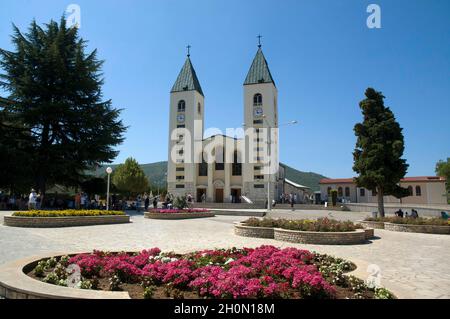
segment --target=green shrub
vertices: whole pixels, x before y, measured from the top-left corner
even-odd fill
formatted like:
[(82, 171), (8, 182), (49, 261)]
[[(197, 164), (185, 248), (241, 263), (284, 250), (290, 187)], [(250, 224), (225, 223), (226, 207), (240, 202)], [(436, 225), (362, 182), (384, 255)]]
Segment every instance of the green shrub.
[(375, 292), (374, 297), (376, 299), (395, 299), (395, 297), (391, 292), (384, 288), (375, 288)]
[(339, 221), (331, 219), (326, 218), (322, 218), (315, 220), (309, 220), (303, 219), (297, 220), (275, 219), (265, 218), (263, 219), (251, 218), (243, 222), (245, 226), (259, 227), (263, 227), (280, 228), (289, 230), (302, 231), (325, 232), (345, 232), (354, 231), (362, 228), (360, 224), (355, 224), (350, 221)]
[(377, 218), (370, 217), (365, 219), (365, 221), (384, 222), (392, 223), (396, 224), (419, 225), (427, 225), (444, 226), (448, 226), (449, 222), (443, 219), (439, 218), (416, 218), (416, 219), (408, 217), (408, 218), (395, 217), (391, 217)]
[(155, 290), (156, 292), (156, 287), (154, 286), (149, 286), (144, 288), (144, 292), (143, 295), (144, 299), (151, 299), (153, 297)]

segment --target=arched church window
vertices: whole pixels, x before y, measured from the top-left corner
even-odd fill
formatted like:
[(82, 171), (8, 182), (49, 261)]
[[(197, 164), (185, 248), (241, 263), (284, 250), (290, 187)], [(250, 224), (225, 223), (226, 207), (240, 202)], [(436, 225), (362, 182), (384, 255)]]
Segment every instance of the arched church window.
[(182, 101), (179, 101), (178, 106), (178, 112), (185, 112), (186, 104), (184, 100), (180, 100)]
[(218, 147), (216, 148), (215, 157), (215, 170), (218, 171), (223, 171), (224, 169), (224, 151), (223, 147)]
[(201, 112), (201, 105), (202, 104), (198, 103), (198, 113), (200, 116)]
[(421, 196), (421, 186), (416, 186), (416, 196)]
[(263, 102), (262, 94), (258, 93), (254, 95), (254, 106), (262, 106)]

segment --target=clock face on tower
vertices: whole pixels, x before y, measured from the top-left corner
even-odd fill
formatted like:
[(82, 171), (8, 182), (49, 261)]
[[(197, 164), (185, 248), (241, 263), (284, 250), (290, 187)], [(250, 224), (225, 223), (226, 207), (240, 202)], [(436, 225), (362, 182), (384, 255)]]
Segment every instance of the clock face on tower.
[(263, 115), (263, 109), (260, 107), (256, 108), (254, 110), (254, 116), (259, 117)]
[(180, 123), (184, 123), (185, 121), (185, 115), (181, 114), (177, 116), (177, 122)]

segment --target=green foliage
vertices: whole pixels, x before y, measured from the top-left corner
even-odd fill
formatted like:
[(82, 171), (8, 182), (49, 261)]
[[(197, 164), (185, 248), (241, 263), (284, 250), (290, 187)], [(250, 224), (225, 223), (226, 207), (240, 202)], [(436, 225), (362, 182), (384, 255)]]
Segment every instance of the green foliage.
[(101, 195), (101, 194), (105, 194), (107, 190), (107, 181), (103, 178), (93, 177), (87, 179), (81, 183), (81, 189), (88, 194), (92, 195), (96, 194)]
[(366, 97), (360, 104), (364, 119), (362, 123), (356, 124), (354, 128), (355, 134), (357, 138), (356, 147), (354, 153), (354, 164), (353, 169), (358, 175), (356, 182), (359, 187), (364, 187), (373, 191), (377, 191), (379, 198), (379, 210), (381, 215), (384, 215), (383, 195), (392, 195), (399, 198), (408, 196), (408, 190), (397, 185), (405, 175), (408, 167), (406, 160), (402, 158), (404, 150), (404, 139), (401, 127), (397, 122), (390, 108), (384, 106), (384, 97), (381, 92), (378, 92), (371, 88), (368, 88), (365, 93)]
[(130, 157), (126, 160), (124, 164), (119, 165), (113, 173), (112, 180), (118, 191), (126, 195), (133, 195), (146, 192), (149, 190), (149, 182), (143, 171), (136, 160)]
[(180, 196), (182, 197), (177, 197), (174, 202), (174, 206), (178, 209), (182, 210), (189, 207), (188, 206), (187, 197), (185, 196)]
[(280, 228), (289, 230), (304, 231), (327, 232), (343, 232), (354, 231), (357, 229), (363, 228), (359, 224), (355, 224), (350, 221), (339, 221), (331, 219), (325, 218), (320, 218), (316, 220), (298, 219), (300, 220), (274, 219), (263, 219), (251, 218), (243, 222), (244, 225), (254, 227), (263, 227)]
[[(29, 169), (28, 175), (41, 193), (45, 194), (47, 187), (56, 184), (67, 186), (76, 186), (83, 181), (86, 171), (99, 164), (111, 162), (119, 153), (113, 148), (123, 142), (123, 134), (126, 129), (119, 118), (120, 110), (113, 108), (111, 100), (103, 100), (102, 89), (103, 81), (101, 69), (103, 62), (97, 58), (97, 51), (86, 52), (87, 42), (79, 37), (78, 28), (67, 28), (64, 16), (59, 24), (53, 20), (41, 27), (34, 20), (26, 33), (22, 33), (15, 25), (13, 29), (12, 42), (15, 51), (0, 50), (0, 66), (4, 71), (0, 76), (0, 86), (9, 93), (9, 98), (12, 102), (1, 108), (3, 115), (2, 128), (6, 122), (13, 127), (7, 129), (11, 147), (10, 155), (14, 158), (13, 163), (22, 169)], [(16, 178), (21, 181), (23, 174), (17, 174)], [(6, 148), (1, 140), (0, 149)]]
[(156, 286), (152, 286), (154, 285), (146, 287), (145, 286), (143, 295), (144, 299), (151, 299), (153, 296), (156, 290)]
[(436, 165), (435, 171), (438, 176), (445, 177), (447, 181), (446, 185), (447, 195), (447, 200), (450, 205), (450, 158), (447, 158), (447, 161), (440, 160)]
[(370, 217), (365, 219), (365, 221), (384, 222), (397, 224), (418, 225), (423, 225), (444, 226), (448, 226), (450, 222), (441, 218), (408, 218), (394, 217), (374, 218)]
[(388, 290), (384, 288), (375, 288), (375, 292), (374, 297), (376, 299), (395, 299), (395, 296)]

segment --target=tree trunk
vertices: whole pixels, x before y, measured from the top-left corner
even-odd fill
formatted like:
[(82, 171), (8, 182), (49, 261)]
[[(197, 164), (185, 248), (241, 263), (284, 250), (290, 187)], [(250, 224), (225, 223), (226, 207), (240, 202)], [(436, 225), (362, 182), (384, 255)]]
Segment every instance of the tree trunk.
[(384, 193), (382, 188), (378, 188), (377, 190), (378, 202), (378, 212), (380, 216), (384, 218), (385, 217), (384, 202)]

